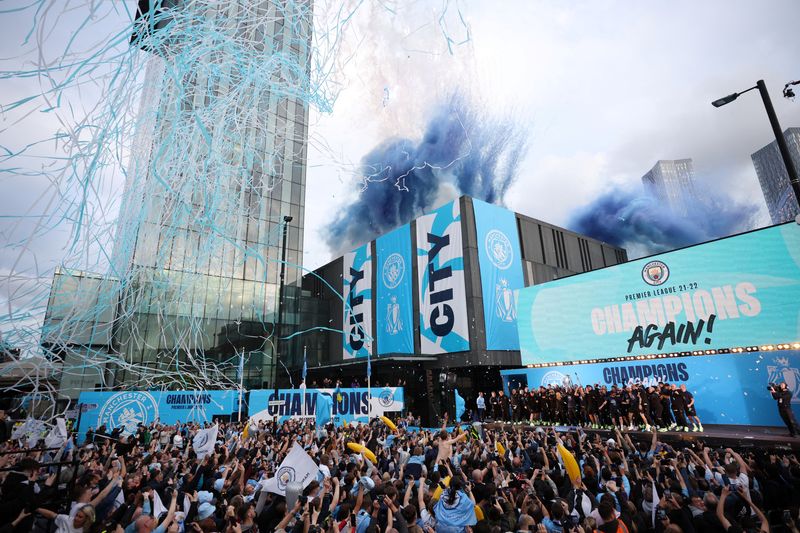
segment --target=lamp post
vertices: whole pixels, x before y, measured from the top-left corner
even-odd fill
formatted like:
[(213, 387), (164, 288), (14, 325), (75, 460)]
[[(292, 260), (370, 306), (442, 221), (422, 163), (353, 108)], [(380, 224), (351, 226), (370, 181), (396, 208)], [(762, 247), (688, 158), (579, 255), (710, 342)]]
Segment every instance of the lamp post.
[(293, 216), (285, 215), (283, 219), (282, 251), (281, 256), (281, 265), (279, 281), (278, 313), (276, 330), (278, 334), (275, 345), (274, 397), (277, 401), (278, 395), (278, 385), (277, 378), (279, 370), (281, 345), (281, 336), (283, 328), (284, 289), (284, 285), (286, 261), (287, 235), (288, 231), (288, 223), (292, 221)]
[(783, 160), (798, 206), (800, 206), (800, 179), (792, 162), (788, 147), (765, 84), (763, 80), (758, 80), (756, 86), (752, 87), (740, 92), (731, 94), (712, 102), (713, 107), (721, 107), (737, 99), (740, 95), (755, 89), (758, 89), (775, 136), (778, 148)]

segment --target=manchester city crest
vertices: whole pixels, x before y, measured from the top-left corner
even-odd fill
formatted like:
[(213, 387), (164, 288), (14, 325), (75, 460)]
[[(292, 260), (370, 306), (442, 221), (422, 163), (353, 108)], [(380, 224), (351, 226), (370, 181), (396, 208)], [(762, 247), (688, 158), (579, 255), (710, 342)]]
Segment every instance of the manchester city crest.
[(393, 404), (394, 400), (394, 396), (392, 390), (388, 388), (384, 388), (381, 392), (379, 396), (379, 400), (380, 404), (384, 407), (389, 407)]
[(642, 279), (648, 284), (652, 286), (657, 286), (666, 282), (669, 276), (670, 271), (666, 264), (660, 261), (651, 261), (644, 266), (642, 270)]
[(276, 473), (275, 477), (276, 477), (279, 489), (285, 491), (287, 484), (295, 480), (296, 478), (296, 472), (294, 468), (290, 466), (281, 466)]
[(504, 270), (510, 267), (513, 259), (513, 249), (510, 241), (504, 233), (498, 230), (490, 230), (485, 237), (485, 251), (489, 259), (495, 267)]
[(110, 431), (119, 426), (123, 428), (123, 434), (128, 435), (135, 433), (139, 424), (147, 425), (159, 416), (157, 403), (150, 394), (143, 392), (122, 392), (111, 397), (102, 407), (98, 419), (98, 426), (105, 425)]
[(561, 372), (557, 371), (548, 371), (542, 378), (541, 382), (541, 386), (546, 387), (550, 385), (557, 386), (568, 386), (571, 384), (571, 380), (569, 376)]
[(402, 280), (405, 272), (405, 263), (403, 257), (398, 253), (393, 253), (385, 260), (382, 269), (382, 278), (385, 286), (390, 289), (396, 288)]
[(800, 369), (790, 366), (790, 360), (786, 357), (776, 357), (773, 361), (774, 365), (767, 365), (768, 377), (768, 383), (779, 383), (783, 382), (787, 384), (787, 388), (792, 394), (792, 402), (800, 402)]

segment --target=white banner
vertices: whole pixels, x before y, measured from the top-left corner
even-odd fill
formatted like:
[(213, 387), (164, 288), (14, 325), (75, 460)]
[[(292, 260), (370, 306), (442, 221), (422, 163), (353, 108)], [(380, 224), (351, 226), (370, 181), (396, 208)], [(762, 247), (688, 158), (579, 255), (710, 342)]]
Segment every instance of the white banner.
[(372, 268), (371, 243), (368, 243), (343, 256), (343, 359), (349, 359), (366, 356), (372, 353), (373, 340), (372, 321)]
[(64, 418), (57, 418), (56, 423), (52, 429), (45, 438), (45, 446), (49, 448), (54, 448), (61, 447), (66, 441), (68, 437), (68, 432), (66, 426), (66, 422)]
[(274, 477), (267, 480), (262, 483), (263, 489), (270, 492), (286, 496), (286, 485), (291, 482), (299, 482), (303, 488), (318, 478), (319, 468), (313, 460), (296, 441), (290, 452), (282, 462)]
[(460, 208), (457, 200), (441, 207), (430, 214), (419, 217), (416, 222), (417, 253), (419, 289), (420, 333), (420, 345), (422, 354), (433, 354), (469, 351), (469, 327), (467, 315)]
[(198, 459), (202, 460), (208, 455), (214, 452), (214, 449), (217, 438), (218, 430), (218, 425), (216, 424), (212, 427), (199, 430), (193, 439), (192, 444)]

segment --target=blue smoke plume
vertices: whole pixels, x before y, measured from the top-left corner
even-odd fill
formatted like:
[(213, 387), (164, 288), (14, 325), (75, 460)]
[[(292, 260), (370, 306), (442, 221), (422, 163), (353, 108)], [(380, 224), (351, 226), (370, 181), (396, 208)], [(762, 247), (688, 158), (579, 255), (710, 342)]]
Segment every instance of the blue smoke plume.
[(525, 130), (512, 120), (489, 117), (461, 95), (456, 94), (434, 109), (421, 141), (404, 138), (390, 138), (383, 141), (362, 158), (360, 166), (364, 187), (356, 201), (343, 207), (323, 236), (333, 252), (340, 252), (371, 240), (413, 219), (436, 206), (437, 199), (464, 194), (492, 203), (502, 204), (506, 192), (515, 179), (519, 163), (525, 151)]
[(578, 210), (571, 217), (568, 227), (574, 231), (611, 244), (626, 248), (630, 258), (640, 257), (694, 244), (753, 229), (758, 213), (758, 206), (751, 204), (738, 204), (729, 199), (704, 191), (702, 198), (691, 202), (687, 217), (678, 216), (654, 198), (641, 191), (633, 191), (614, 188)]

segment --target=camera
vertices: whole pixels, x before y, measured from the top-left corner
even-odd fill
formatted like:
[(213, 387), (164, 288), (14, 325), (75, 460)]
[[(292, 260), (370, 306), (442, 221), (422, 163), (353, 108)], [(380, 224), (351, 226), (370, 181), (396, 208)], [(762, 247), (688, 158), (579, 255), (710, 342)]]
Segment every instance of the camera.
[(778, 388), (778, 387), (776, 383), (770, 382), (769, 384), (768, 382), (767, 390), (770, 390)]

